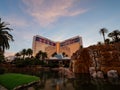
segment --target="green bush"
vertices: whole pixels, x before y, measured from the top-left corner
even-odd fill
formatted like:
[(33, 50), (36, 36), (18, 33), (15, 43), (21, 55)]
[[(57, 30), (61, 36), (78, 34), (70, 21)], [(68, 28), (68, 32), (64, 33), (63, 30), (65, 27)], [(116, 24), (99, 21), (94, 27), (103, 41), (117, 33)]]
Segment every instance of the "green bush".
[(5, 73), (5, 69), (4, 68), (0, 68), (0, 74), (4, 74)]
[(1, 64), (4, 60), (4, 55), (0, 53), (0, 62)]
[(25, 67), (25, 64), (24, 59), (22, 59), (16, 58), (12, 63), (16, 65), (16, 67)]
[(11, 63), (16, 65), (16, 67), (23, 67), (35, 65), (40, 65), (44, 66), (45, 64), (46, 63), (42, 60), (41, 60), (34, 58), (24, 58), (26, 59), (15, 58), (15, 60)]
[(56, 63), (52, 62), (47, 64), (48, 66), (49, 67), (54, 68), (58, 67), (58, 64)]

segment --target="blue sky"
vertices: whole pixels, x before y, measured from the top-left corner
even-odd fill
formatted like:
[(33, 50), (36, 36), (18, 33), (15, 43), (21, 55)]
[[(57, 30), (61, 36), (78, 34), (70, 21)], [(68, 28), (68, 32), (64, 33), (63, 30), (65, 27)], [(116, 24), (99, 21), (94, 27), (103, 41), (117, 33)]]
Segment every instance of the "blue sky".
[(6, 51), (6, 55), (11, 55), (15, 53), (20, 51), (25, 48), (27, 49), (32, 47), (32, 39), (34, 35), (40, 35), (48, 38), (55, 41), (61, 41), (77, 35), (82, 36), (83, 40), (83, 46), (86, 47), (90, 45), (96, 44), (99, 41), (103, 41), (102, 35), (99, 34), (99, 30), (104, 27), (108, 29), (108, 33), (114, 30), (119, 29), (120, 31), (120, 0), (1, 0), (0, 5), (0, 18), (2, 18), (2, 21), (10, 23), (10, 26), (8, 26), (14, 30), (10, 33), (14, 36), (15, 41), (9, 44), (11, 45), (10, 49)]

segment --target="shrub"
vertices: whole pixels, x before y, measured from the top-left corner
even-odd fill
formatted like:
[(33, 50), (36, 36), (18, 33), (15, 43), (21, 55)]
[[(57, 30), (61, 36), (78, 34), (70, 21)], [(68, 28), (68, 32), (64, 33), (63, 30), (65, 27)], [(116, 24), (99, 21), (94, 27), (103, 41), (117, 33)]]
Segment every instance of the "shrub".
[(0, 62), (1, 64), (4, 60), (4, 55), (0, 53)]
[(18, 59), (16, 58), (12, 63), (16, 65), (16, 67), (25, 67), (25, 64), (24, 59)]
[(4, 68), (0, 68), (0, 74), (4, 74), (5, 70)]

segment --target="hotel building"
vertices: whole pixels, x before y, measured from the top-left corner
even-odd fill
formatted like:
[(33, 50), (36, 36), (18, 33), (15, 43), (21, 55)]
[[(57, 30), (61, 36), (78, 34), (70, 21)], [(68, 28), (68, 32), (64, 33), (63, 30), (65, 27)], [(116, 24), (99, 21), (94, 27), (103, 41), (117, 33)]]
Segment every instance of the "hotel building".
[(68, 57), (71, 57), (73, 53), (75, 53), (82, 45), (82, 37), (78, 36), (73, 37), (69, 39), (65, 40), (61, 42), (56, 42), (44, 37), (37, 35), (33, 37), (33, 43), (32, 47), (33, 51), (33, 56), (35, 56), (40, 50), (44, 52), (48, 52), (47, 53), (49, 59), (51, 57), (54, 52), (55, 54), (55, 52), (59, 54), (64, 52)]

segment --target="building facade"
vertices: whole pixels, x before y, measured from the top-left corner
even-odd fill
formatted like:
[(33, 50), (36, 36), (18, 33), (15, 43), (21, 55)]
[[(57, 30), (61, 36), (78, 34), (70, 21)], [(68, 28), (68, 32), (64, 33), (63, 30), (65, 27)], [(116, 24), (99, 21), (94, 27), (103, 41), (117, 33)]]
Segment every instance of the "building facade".
[(33, 43), (32, 47), (33, 51), (33, 56), (35, 56), (40, 50), (44, 52), (48, 52), (47, 53), (49, 59), (52, 55), (52, 54), (56, 52), (56, 53), (61, 54), (59, 53), (64, 53), (69, 57), (71, 57), (73, 53), (75, 53), (82, 45), (82, 37), (78, 36), (73, 37), (69, 39), (65, 40), (61, 42), (56, 42), (44, 37), (37, 35), (33, 37)]

